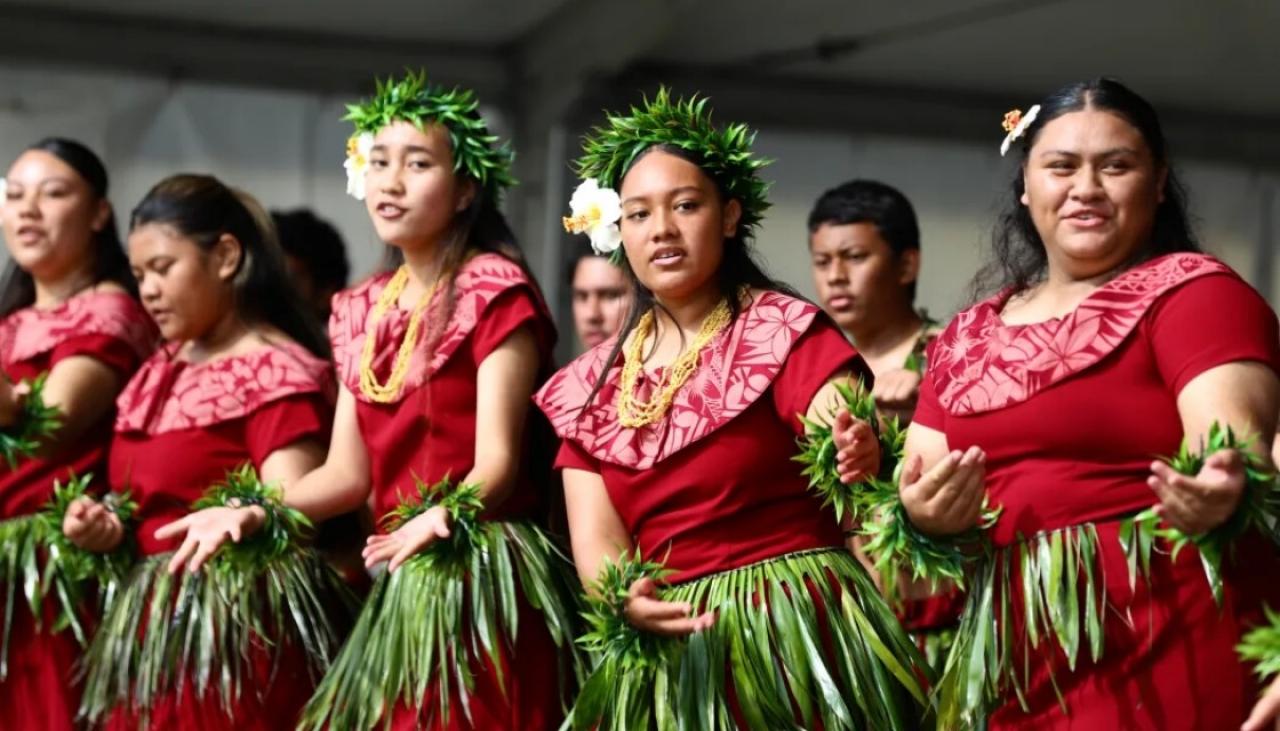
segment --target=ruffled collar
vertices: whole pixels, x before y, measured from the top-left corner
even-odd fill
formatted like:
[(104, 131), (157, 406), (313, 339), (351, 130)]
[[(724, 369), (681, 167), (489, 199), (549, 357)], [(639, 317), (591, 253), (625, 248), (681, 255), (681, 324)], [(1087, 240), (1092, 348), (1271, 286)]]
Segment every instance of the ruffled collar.
[[(433, 316), (438, 318), (444, 295), (443, 287), (437, 291), (427, 309), (401, 393), (401, 398), (418, 388), (443, 367), (476, 326), (489, 304), (510, 287), (529, 284), (528, 277), (517, 264), (498, 254), (481, 254), (470, 259), (459, 269), (454, 281), (454, 309), (443, 331), (429, 326)], [(359, 401), (369, 401), (360, 388), (360, 363), (367, 333), (369, 314), (392, 276), (386, 273), (372, 277), (354, 288), (335, 294), (329, 330), (338, 377)], [(371, 335), (376, 338), (374, 372), (385, 379), (408, 326), (410, 313), (397, 308), (387, 312)], [(430, 353), (424, 352), (429, 338), (437, 343)]]
[(154, 435), (179, 430), (204, 427), (245, 417), (269, 403), (297, 394), (320, 393), (332, 398), (334, 389), (330, 364), (293, 342), (285, 342), (245, 353), (196, 364), (174, 359), (178, 344), (166, 345), (147, 361), (126, 387), (117, 400), (116, 432), (141, 432)]
[(0, 361), (7, 370), (14, 364), (28, 360), (53, 350), (67, 340), (88, 335), (103, 335), (123, 341), (133, 348), (140, 359), (148, 356), (156, 344), (157, 332), (150, 318), (134, 298), (122, 292), (105, 291), (80, 294), (51, 309), (25, 308), (13, 313), (0, 322)]
[[(601, 343), (556, 373), (534, 398), (561, 438), (574, 441), (599, 460), (634, 469), (647, 469), (714, 432), (747, 409), (767, 391), (781, 369), (796, 341), (809, 329), (819, 311), (815, 305), (780, 293), (768, 291), (759, 294), (741, 313), (735, 323), (713, 339), (703, 353), (697, 371), (677, 393), (661, 421), (638, 429), (625, 428), (618, 422), (616, 406), (621, 372), (620, 361), (609, 365), (603, 387), (587, 407), (588, 400), (617, 338)], [(648, 399), (655, 385), (655, 374), (641, 374), (640, 397)]]
[(1028, 325), (1004, 325), (1000, 313), (1013, 292), (1004, 291), (959, 313), (933, 345), (927, 377), (933, 378), (940, 404), (951, 414), (960, 416), (991, 411), (1024, 402), (1040, 391), (1093, 366), (1117, 348), (1136, 327), (1152, 304), (1167, 291), (1201, 276), (1235, 272), (1215, 258), (1200, 254), (1179, 253), (1159, 257), (1121, 274), (1093, 292), (1066, 316)]

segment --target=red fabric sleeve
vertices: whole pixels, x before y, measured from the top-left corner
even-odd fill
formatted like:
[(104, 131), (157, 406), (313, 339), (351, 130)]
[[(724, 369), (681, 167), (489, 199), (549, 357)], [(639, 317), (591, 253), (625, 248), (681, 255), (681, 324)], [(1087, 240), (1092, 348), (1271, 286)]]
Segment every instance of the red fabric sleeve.
[(1264, 363), (1280, 374), (1280, 323), (1268, 304), (1253, 288), (1237, 277), (1225, 273), (1198, 277), (1171, 290), (1150, 307), (1145, 323), (1155, 359), (1164, 381), (1178, 394), (1191, 379), (1212, 368), (1232, 362), (1251, 361)]
[(918, 394), (916, 407), (911, 422), (940, 432), (945, 431), (945, 412), (938, 399), (934, 379), (933, 373), (926, 370), (923, 376)]
[(254, 411), (245, 418), (245, 442), (253, 464), (259, 468), (272, 452), (305, 439), (313, 439), (327, 446), (332, 410), (323, 394), (315, 392), (296, 394), (273, 401)]
[(851, 370), (855, 376), (861, 376), (869, 389), (873, 383), (873, 377), (868, 367), (839, 329), (823, 315), (818, 315), (809, 328), (794, 344), (786, 360), (771, 386), (775, 408), (779, 416), (789, 423), (798, 435), (803, 434), (803, 426), (797, 417), (805, 415), (814, 396), (831, 377), (844, 370)]
[(554, 464), (554, 469), (563, 469), (568, 468), (582, 470), (598, 474), (602, 471), (600, 461), (575, 442), (566, 439), (561, 445)]
[(87, 356), (99, 361), (115, 371), (126, 381), (140, 366), (140, 358), (133, 346), (118, 338), (109, 335), (97, 334), (87, 334), (69, 338), (60, 343), (51, 351), (49, 362), (51, 368), (63, 359), (78, 356)]
[(554, 327), (545, 314), (532, 289), (527, 284), (520, 284), (504, 290), (484, 309), (470, 336), (470, 349), (475, 362), (479, 364), (511, 335), (523, 326), (529, 325), (534, 335), (541, 362), (548, 363), (555, 338)]

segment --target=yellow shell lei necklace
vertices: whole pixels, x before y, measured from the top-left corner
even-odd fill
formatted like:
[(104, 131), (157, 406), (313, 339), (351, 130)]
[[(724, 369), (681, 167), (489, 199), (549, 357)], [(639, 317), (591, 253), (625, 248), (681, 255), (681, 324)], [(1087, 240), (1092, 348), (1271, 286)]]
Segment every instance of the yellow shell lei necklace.
[(370, 400), (381, 403), (389, 403), (398, 398), (408, 371), (423, 316), (433, 297), (438, 282), (433, 282), (415, 306), (411, 314), (406, 331), (397, 351), (393, 366), (385, 384), (379, 384), (373, 367), (376, 342), (377, 326), (390, 308), (396, 304), (408, 281), (409, 269), (401, 265), (378, 297), (367, 325), (360, 364), (360, 390)]
[(635, 396), (636, 387), (643, 364), (642, 347), (654, 326), (655, 317), (652, 310), (644, 314), (636, 326), (631, 339), (625, 349), (617, 407), (619, 421), (625, 428), (637, 428), (652, 424), (660, 420), (669, 408), (675, 395), (698, 367), (702, 351), (730, 320), (731, 311), (727, 300), (721, 300), (702, 323), (691, 347), (681, 353), (665, 372), (651, 401), (642, 403)]

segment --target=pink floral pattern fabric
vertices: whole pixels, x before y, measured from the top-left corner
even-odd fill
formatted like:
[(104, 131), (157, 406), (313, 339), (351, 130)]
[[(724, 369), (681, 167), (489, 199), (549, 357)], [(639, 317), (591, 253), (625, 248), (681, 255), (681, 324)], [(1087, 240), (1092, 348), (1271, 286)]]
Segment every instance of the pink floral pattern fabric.
[(172, 344), (163, 348), (145, 363), (118, 398), (116, 432), (140, 432), (152, 435), (212, 425), (244, 417), (271, 402), (298, 394), (324, 393), (332, 399), (334, 387), (329, 363), (316, 357), (299, 344), (288, 342), (248, 353), (197, 364), (173, 359), (178, 346)]
[[(734, 325), (718, 335), (704, 351), (697, 370), (675, 397), (665, 416), (656, 423), (637, 429), (623, 428), (617, 419), (617, 406), (622, 364), (611, 364), (605, 383), (588, 408), (583, 410), (617, 338), (611, 339), (588, 351), (555, 374), (534, 398), (561, 438), (575, 441), (597, 459), (633, 469), (647, 469), (707, 436), (743, 412), (768, 390), (788, 357), (793, 345), (815, 320), (817, 306), (776, 292), (763, 292), (744, 310)], [(644, 372), (637, 387), (640, 398), (650, 400), (661, 375)]]
[(1166, 291), (1197, 277), (1221, 273), (1234, 274), (1230, 268), (1214, 258), (1199, 254), (1170, 254), (1131, 269), (1094, 291), (1066, 316), (1028, 325), (1004, 325), (999, 315), (1012, 292), (1005, 291), (958, 314), (932, 347), (928, 377), (933, 378), (940, 404), (952, 415), (961, 416), (988, 412), (1026, 401), (1038, 392), (1097, 363), (1118, 347), (1131, 334), (1151, 305)]
[(156, 332), (153, 324), (139, 304), (129, 295), (119, 292), (92, 292), (73, 297), (55, 308), (44, 310), (30, 307), (17, 311), (0, 322), (0, 362), (6, 370), (17, 364), (48, 352), (70, 339), (90, 335), (101, 335), (118, 339), (133, 348), (140, 359), (151, 353), (156, 341)]
[[(449, 321), (442, 331), (430, 324), (438, 321), (444, 295), (443, 288), (436, 292), (424, 318), (401, 394), (409, 394), (424, 383), (443, 366), (475, 327), (488, 304), (509, 288), (530, 283), (524, 271), (513, 262), (498, 254), (482, 254), (472, 258), (461, 267), (455, 279), (455, 306)], [(370, 312), (392, 275), (385, 272), (335, 296), (329, 330), (338, 377), (359, 401), (369, 401), (360, 390), (360, 363)], [(380, 320), (372, 336), (376, 338), (374, 372), (382, 378), (386, 377), (408, 326), (410, 312), (394, 308)], [(428, 357), (424, 344), (433, 341), (437, 343)]]

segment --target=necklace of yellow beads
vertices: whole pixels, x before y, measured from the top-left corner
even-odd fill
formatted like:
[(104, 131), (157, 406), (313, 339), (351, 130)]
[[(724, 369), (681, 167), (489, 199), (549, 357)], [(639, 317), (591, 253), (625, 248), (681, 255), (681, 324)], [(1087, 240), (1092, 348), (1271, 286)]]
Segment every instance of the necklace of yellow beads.
[(636, 388), (643, 365), (642, 351), (645, 342), (654, 329), (655, 317), (652, 309), (641, 317), (624, 349), (624, 359), (617, 405), (618, 418), (621, 425), (627, 428), (638, 428), (658, 422), (669, 409), (674, 397), (696, 370), (703, 351), (732, 318), (728, 299), (722, 299), (703, 321), (692, 344), (677, 357), (661, 376), (652, 399), (646, 402), (636, 397)]
[(377, 326), (389, 309), (395, 305), (404, 290), (409, 278), (408, 266), (401, 266), (381, 292), (373, 308), (366, 330), (360, 365), (360, 390), (367, 398), (377, 403), (390, 403), (399, 398), (410, 364), (424, 315), (437, 288), (438, 280), (429, 286), (412, 311), (404, 336), (397, 350), (391, 371), (385, 383), (379, 383), (373, 365), (375, 355)]

